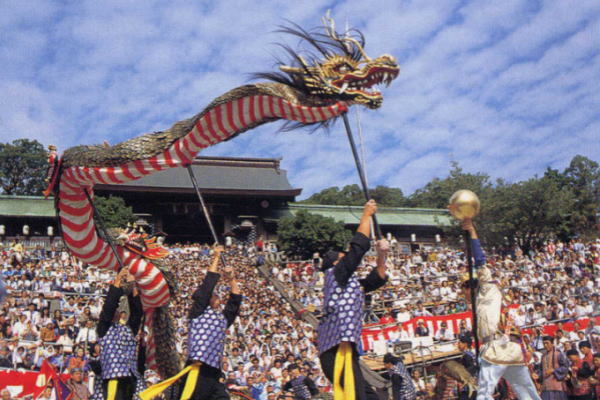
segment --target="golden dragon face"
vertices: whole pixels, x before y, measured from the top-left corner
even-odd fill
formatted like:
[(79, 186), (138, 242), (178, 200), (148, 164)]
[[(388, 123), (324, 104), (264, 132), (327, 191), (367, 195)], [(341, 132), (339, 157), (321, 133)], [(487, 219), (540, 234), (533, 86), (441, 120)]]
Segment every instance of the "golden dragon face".
[(376, 109), (380, 107), (383, 101), (383, 97), (380, 91), (376, 89), (376, 85), (383, 84), (387, 86), (399, 75), (399, 67), (394, 57), (386, 54), (372, 60), (364, 61), (356, 61), (350, 57), (337, 55), (332, 57), (316, 67), (309, 67), (310, 73), (302, 76), (309, 93), (313, 95), (338, 101), (343, 101), (353, 104), (361, 104), (371, 109)]
[(357, 29), (347, 30), (342, 34), (338, 34), (335, 30), (335, 25), (332, 19), (327, 15), (324, 19), (325, 30), (308, 32), (296, 25), (289, 27), (283, 27), (280, 31), (300, 38), (305, 43), (311, 46), (309, 51), (297, 52), (286, 46), (282, 46), (291, 57), (291, 61), (288, 65), (280, 63), (279, 69), (288, 76), (284, 77), (277, 74), (259, 74), (259, 76), (266, 77), (294, 87), (306, 95), (311, 96), (321, 102), (329, 102), (343, 101), (349, 104), (361, 104), (371, 109), (376, 109), (381, 106), (383, 99), (381, 92), (375, 86), (382, 84), (389, 85), (399, 75), (400, 69), (396, 60), (393, 56), (385, 54), (373, 59), (367, 56), (364, 49), (365, 38)]

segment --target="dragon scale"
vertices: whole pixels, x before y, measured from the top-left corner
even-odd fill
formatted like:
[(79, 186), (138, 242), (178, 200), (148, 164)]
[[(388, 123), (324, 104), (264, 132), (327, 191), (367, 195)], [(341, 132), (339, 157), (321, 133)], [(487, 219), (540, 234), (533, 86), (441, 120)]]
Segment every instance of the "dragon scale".
[(58, 162), (55, 147), (50, 148), (48, 176), (50, 184), (45, 194), (55, 193), (57, 210), (64, 241), (73, 254), (86, 263), (100, 268), (117, 271), (120, 265), (119, 258), (135, 278), (146, 315), (145, 326), (148, 331), (146, 360), (149, 368), (157, 369), (164, 378), (178, 372), (178, 354), (174, 345), (175, 332), (167, 307), (172, 294), (168, 283), (169, 273), (161, 269), (151, 256), (127, 244), (116, 246), (116, 256), (109, 245), (98, 233), (94, 219), (94, 211), (87, 196), (93, 197), (93, 187), (97, 184), (123, 184), (166, 169), (190, 165), (199, 151), (267, 122), (285, 120), (294, 127), (320, 124), (327, 126), (354, 104), (377, 110), (381, 105), (384, 97), (372, 87), (379, 84), (389, 85), (400, 73), (395, 57), (385, 54), (371, 60), (364, 51), (364, 38), (358, 30), (348, 30), (342, 34), (336, 33), (334, 22), (326, 16), (324, 33), (307, 31), (294, 24), (280, 31), (300, 39), (312, 49), (301, 54), (283, 46), (290, 57), (289, 66), (279, 62), (279, 72), (258, 73), (254, 76), (269, 81), (238, 87), (213, 100), (206, 108), (194, 117), (176, 123), (168, 130), (140, 136), (112, 146), (77, 146), (66, 150)]
[[(145, 149), (158, 151), (155, 155), (149, 158), (132, 160), (115, 166), (95, 166), (73, 165), (78, 157), (85, 156), (76, 152), (76, 148), (65, 152), (57, 202), (64, 241), (74, 255), (89, 264), (97, 267), (116, 271), (119, 267), (119, 263), (109, 246), (97, 233), (93, 215), (93, 210), (86, 197), (85, 190), (93, 196), (93, 184), (122, 184), (165, 169), (189, 165), (200, 150), (230, 138), (246, 130), (266, 122), (283, 119), (307, 123), (314, 123), (337, 117), (348, 108), (340, 102), (325, 106), (307, 106), (295, 104), (281, 97), (264, 94), (256, 94), (247, 96), (243, 95), (208, 108), (193, 120), (193, 126), (188, 133), (175, 140), (163, 149)], [(160, 270), (151, 262), (121, 246), (117, 246), (118, 255), (137, 281), (144, 310), (149, 310), (166, 305), (170, 298), (169, 288)], [(154, 353), (149, 351), (147, 363), (152, 366), (155, 360)], [(155, 344), (149, 343), (149, 350), (153, 349)], [(151, 325), (151, 315), (146, 322)], [(102, 162), (95, 160), (95, 165)]]

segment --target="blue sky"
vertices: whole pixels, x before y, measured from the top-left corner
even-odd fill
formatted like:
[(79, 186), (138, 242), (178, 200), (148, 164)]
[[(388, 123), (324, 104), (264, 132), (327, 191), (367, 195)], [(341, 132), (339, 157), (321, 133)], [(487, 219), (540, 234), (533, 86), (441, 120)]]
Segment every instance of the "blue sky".
[[(481, 171), (513, 181), (529, 178), (549, 166), (562, 169), (578, 153), (600, 162), (600, 2), (596, 0), (410, 1), (229, 1), (29, 1), (5, 0), (0, 15), (0, 132), (2, 142), (28, 136), (64, 149), (74, 145), (100, 143), (105, 140), (113, 144), (147, 132), (161, 130), (202, 110), (214, 97), (249, 81), (249, 73), (274, 69), (275, 42), (288, 39), (272, 31), (287, 18), (307, 27), (317, 26), (328, 8), (340, 27), (347, 21), (364, 32), (369, 56), (391, 53), (399, 59), (402, 74), (384, 92), (384, 105), (377, 111), (360, 109), (368, 175), (371, 186), (381, 184), (399, 187), (408, 194), (436, 176), (445, 176), (453, 159), (469, 171)], [(277, 132), (279, 124), (269, 124), (205, 151), (204, 155), (280, 157), (293, 185), (304, 188), (303, 197), (325, 187), (359, 182), (343, 128), (340, 122), (329, 132)]]

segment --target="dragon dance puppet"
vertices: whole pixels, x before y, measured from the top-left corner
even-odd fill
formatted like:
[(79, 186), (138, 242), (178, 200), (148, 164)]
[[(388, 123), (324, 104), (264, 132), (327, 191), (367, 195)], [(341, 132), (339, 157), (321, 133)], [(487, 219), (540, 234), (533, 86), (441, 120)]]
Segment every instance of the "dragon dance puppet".
[(394, 57), (385, 54), (371, 60), (365, 53), (363, 34), (353, 29), (338, 35), (332, 20), (326, 17), (324, 28), (307, 31), (294, 24), (284, 27), (279, 31), (299, 38), (307, 49), (297, 52), (286, 46), (282, 46), (290, 58), (289, 63), (279, 63), (279, 72), (258, 73), (254, 77), (271, 81), (240, 86), (215, 99), (203, 110), (191, 118), (176, 123), (168, 130), (143, 135), (112, 146), (103, 145), (77, 146), (69, 149), (59, 158), (54, 147), (50, 152), (49, 185), (45, 195), (54, 193), (63, 239), (73, 255), (89, 265), (117, 271), (121, 260), (134, 276), (140, 290), (141, 300), (145, 314), (147, 366), (158, 371), (162, 377), (170, 376), (181, 367), (174, 348), (174, 330), (166, 308), (174, 289), (168, 284), (167, 275), (147, 253), (125, 243), (117, 244), (114, 253), (107, 240), (98, 232), (88, 196), (93, 197), (94, 184), (123, 184), (165, 169), (190, 165), (198, 152), (209, 146), (231, 139), (241, 133), (265, 123), (280, 120), (287, 120), (285, 128), (308, 126), (327, 126), (348, 110), (349, 106), (357, 104), (372, 109), (380, 108), (383, 99), (381, 93), (373, 88), (376, 84), (388, 84), (399, 75), (399, 67)]

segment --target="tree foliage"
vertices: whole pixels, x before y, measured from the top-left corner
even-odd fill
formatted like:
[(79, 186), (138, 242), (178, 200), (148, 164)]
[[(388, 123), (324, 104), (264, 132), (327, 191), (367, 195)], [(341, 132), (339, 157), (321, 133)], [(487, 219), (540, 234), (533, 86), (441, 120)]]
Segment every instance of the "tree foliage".
[[(380, 205), (405, 206), (424, 208), (446, 208), (449, 199), (454, 192), (460, 189), (468, 189), (478, 194), (482, 205), (481, 212), (476, 221), (480, 235), (487, 245), (503, 247), (518, 244), (525, 249), (537, 245), (550, 238), (558, 238), (565, 240), (581, 235), (592, 235), (597, 231), (600, 208), (600, 168), (598, 163), (585, 157), (578, 155), (571, 160), (569, 165), (564, 171), (548, 168), (542, 177), (536, 177), (520, 182), (510, 183), (500, 179), (493, 183), (486, 173), (469, 173), (464, 171), (457, 162), (453, 162), (451, 169), (445, 178), (435, 178), (406, 198), (399, 189), (380, 186), (374, 189), (372, 195)], [(364, 198), (358, 185), (348, 185), (341, 189), (337, 187), (327, 188), (305, 200), (306, 203), (341, 205), (360, 205), (364, 203)], [(446, 229), (448, 236), (455, 239), (461, 234), (458, 224)]]
[(304, 210), (300, 210), (295, 216), (285, 217), (279, 220), (278, 227), (278, 242), (281, 250), (292, 256), (297, 256), (303, 259), (307, 259), (311, 258), (313, 253), (318, 251), (322, 254), (329, 249), (343, 249), (351, 238), (351, 234), (349, 230), (345, 229), (343, 223), (335, 221), (333, 218), (312, 214)]
[[(344, 186), (341, 190), (338, 186), (324, 189), (301, 202), (311, 204), (342, 205), (352, 205), (359, 206), (365, 203), (365, 198), (361, 188), (356, 184)], [(407, 205), (407, 201), (403, 194), (402, 190), (398, 188), (392, 188), (380, 185), (369, 190), (372, 198), (376, 200), (379, 205), (393, 207), (402, 207)]]
[(94, 204), (102, 220), (103, 226), (106, 228), (125, 228), (128, 223), (132, 223), (136, 220), (131, 207), (127, 206), (123, 198), (116, 196), (102, 197), (104, 196), (94, 196)]
[(481, 197), (486, 196), (492, 187), (489, 175), (482, 173), (473, 174), (464, 172), (457, 162), (452, 162), (452, 167), (447, 178), (441, 179), (436, 177), (422, 188), (415, 191), (409, 198), (409, 205), (413, 207), (430, 208), (446, 208), (449, 199), (455, 191), (462, 189), (467, 189), (476, 193)]
[(575, 198), (575, 203), (573, 207), (573, 211), (570, 217), (570, 226), (572, 231), (577, 232), (586, 233), (597, 229), (598, 220), (598, 216), (600, 212), (600, 168), (598, 163), (583, 156), (577, 155), (572, 160), (569, 166), (564, 172), (564, 176), (565, 186), (572, 190)]
[(18, 139), (10, 143), (0, 143), (0, 187), (3, 194), (12, 195), (40, 195), (45, 188), (45, 178), (47, 166), (47, 155), (42, 144), (35, 140), (22, 139)]
[(500, 181), (487, 197), (478, 221), (480, 228), (481, 235), (487, 243), (499, 246), (517, 244), (526, 250), (550, 238), (569, 236), (569, 216), (575, 201), (572, 191), (566, 187), (560, 187), (553, 179), (544, 178), (532, 178), (526, 181), (510, 184)]

